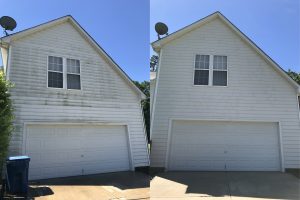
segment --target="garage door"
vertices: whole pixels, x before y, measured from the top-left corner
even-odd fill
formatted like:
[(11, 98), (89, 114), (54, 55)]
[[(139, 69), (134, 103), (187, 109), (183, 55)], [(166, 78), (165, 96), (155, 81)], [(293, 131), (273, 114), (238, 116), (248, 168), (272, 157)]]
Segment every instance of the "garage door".
[(27, 155), (31, 156), (29, 175), (30, 180), (48, 178), (69, 176), (90, 174), (107, 172), (124, 171), (130, 170), (128, 139), (127, 140), (126, 126), (102, 126), (80, 125), (28, 125), (26, 132), (26, 145), (25, 150)]
[(173, 121), (170, 143), (170, 150), (168, 164), (168, 170), (193, 170), (216, 171), (280, 171), (280, 159), (279, 140), (278, 123), (224, 122), (182, 121)]

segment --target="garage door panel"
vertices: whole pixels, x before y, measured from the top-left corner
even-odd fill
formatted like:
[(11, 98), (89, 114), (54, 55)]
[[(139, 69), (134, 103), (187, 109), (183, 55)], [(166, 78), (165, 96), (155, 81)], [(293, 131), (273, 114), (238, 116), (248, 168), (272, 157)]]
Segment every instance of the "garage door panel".
[(80, 149), (81, 147), (81, 143), (79, 138), (74, 138), (70, 136), (71, 137), (60, 137), (60, 139), (59, 140), (51, 138), (45, 137), (43, 141), (43, 145), (42, 148), (46, 150), (52, 150), (54, 146), (56, 150), (62, 151), (66, 151)]
[(37, 179), (58, 177), (79, 175), (91, 173), (111, 172), (120, 170), (125, 171), (130, 170), (129, 153), (129, 149), (127, 135), (125, 126), (76, 125), (28, 125), (26, 133), (26, 153), (31, 157), (30, 166), (30, 179)]
[(262, 167), (261, 162), (261, 160), (237, 160), (239, 161), (233, 160), (228, 160), (226, 163), (227, 170), (234, 171), (241, 171), (241, 169), (243, 169), (242, 171), (276, 171), (281, 170), (277, 167), (278, 161), (276, 160), (263, 160), (264, 164)]
[(30, 152), (32, 152), (32, 149), (38, 149), (42, 148), (43, 144), (42, 145), (42, 140), (38, 138), (33, 138), (29, 141), (27, 141), (27, 146), (30, 148), (26, 149)]
[(81, 153), (79, 150), (78, 153), (74, 152), (67, 152), (65, 153), (56, 151), (54, 152), (47, 152), (46, 154), (42, 152), (38, 153), (29, 153), (28, 151), (28, 156), (29, 154), (31, 159), (30, 163), (30, 167), (43, 167), (51, 165), (52, 166), (61, 165), (62, 163), (65, 165), (67, 165), (67, 163), (77, 163), (81, 161)]
[(119, 160), (121, 161), (125, 159), (125, 160), (129, 160), (127, 149), (124, 149), (123, 152), (112, 152), (109, 154), (108, 155), (107, 151), (88, 151), (82, 152), (83, 157), (81, 157), (81, 160), (84, 161), (91, 161), (98, 160), (102, 162), (105, 161), (109, 162), (111, 160)]
[(172, 163), (172, 170), (181, 170), (185, 171), (187, 170), (191, 171), (195, 171), (199, 170), (199, 168), (204, 171), (214, 171), (223, 170), (224, 166), (223, 161), (216, 161), (208, 159), (207, 160), (203, 159), (204, 160), (191, 160), (188, 162), (184, 162), (176, 161)]
[(87, 174), (104, 173), (119, 171), (127, 171), (128, 169), (127, 165), (121, 165), (120, 166), (119, 161), (113, 161), (115, 162), (109, 161), (111, 162), (104, 162), (106, 163), (101, 162), (85, 163), (84, 166), (84, 173)]
[(252, 158), (250, 157), (263, 158), (268, 158), (273, 157), (277, 158), (279, 157), (278, 153), (278, 149), (275, 149), (271, 146), (267, 147), (255, 146), (242, 146), (238, 145), (240, 146), (231, 146), (226, 149), (227, 153), (226, 157), (228, 158), (235, 157), (247, 157)]
[[(203, 157), (207, 156), (212, 157), (223, 156), (225, 147), (224, 145), (218, 146), (220, 145), (191, 145), (185, 144), (187, 145), (181, 145), (175, 148), (174, 149), (171, 153), (176, 154), (176, 158), (181, 157), (189, 158), (190, 157), (195, 157), (193, 153), (197, 152), (197, 157)], [(177, 144), (173, 144), (171, 145), (175, 145)]]
[(222, 170), (246, 171), (250, 170), (263, 171), (280, 171), (280, 166), (278, 124), (274, 123), (244, 122), (227, 122), (205, 121), (174, 121), (172, 125), (168, 163), (168, 168), (171, 170)]

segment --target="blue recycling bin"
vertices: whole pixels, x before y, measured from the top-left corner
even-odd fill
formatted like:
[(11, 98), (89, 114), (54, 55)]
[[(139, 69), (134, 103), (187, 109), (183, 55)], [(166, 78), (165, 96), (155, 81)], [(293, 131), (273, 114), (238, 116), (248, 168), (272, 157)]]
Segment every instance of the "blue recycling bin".
[(28, 192), (28, 174), (29, 164), (30, 158), (27, 156), (16, 156), (12, 157), (9, 157), (6, 162), (6, 180), (8, 192), (12, 194), (27, 194)]

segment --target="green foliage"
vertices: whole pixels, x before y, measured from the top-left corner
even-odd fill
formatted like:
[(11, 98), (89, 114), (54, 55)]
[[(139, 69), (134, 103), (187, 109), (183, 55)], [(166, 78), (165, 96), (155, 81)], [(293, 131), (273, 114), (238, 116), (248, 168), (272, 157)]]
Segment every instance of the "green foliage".
[(139, 89), (145, 94), (147, 98), (146, 99), (142, 101), (142, 104), (144, 116), (146, 129), (148, 141), (150, 141), (150, 82), (148, 81), (144, 81), (140, 83), (138, 81), (134, 81), (134, 82)]
[(157, 70), (158, 62), (159, 57), (156, 55), (152, 55), (150, 59), (150, 71), (156, 71)]
[(294, 79), (300, 86), (300, 73), (294, 72), (289, 69), (287, 73), (292, 79)]
[(9, 143), (11, 133), (13, 129), (12, 120), (13, 120), (13, 116), (12, 103), (10, 99), (10, 95), (8, 91), (11, 86), (11, 84), (6, 81), (5, 78), (3, 71), (1, 69), (0, 74), (0, 176), (1, 174), (3, 165), (5, 161), (7, 154)]

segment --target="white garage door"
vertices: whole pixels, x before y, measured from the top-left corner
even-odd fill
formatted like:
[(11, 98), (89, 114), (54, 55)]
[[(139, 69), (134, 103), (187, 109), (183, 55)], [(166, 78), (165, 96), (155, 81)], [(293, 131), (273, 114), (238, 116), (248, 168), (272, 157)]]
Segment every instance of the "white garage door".
[(130, 170), (128, 139), (127, 138), (126, 127), (124, 126), (72, 125), (28, 125), (26, 132), (26, 145), (25, 150), (27, 155), (29, 155), (31, 159), (30, 163), (29, 178), (31, 179), (39, 179), (48, 178), (69, 176), (90, 174), (107, 172), (124, 171)]
[(180, 121), (173, 121), (170, 144), (170, 150), (168, 164), (168, 170), (192, 170), (215, 171), (280, 171), (280, 157), (279, 142), (278, 123), (226, 122)]

